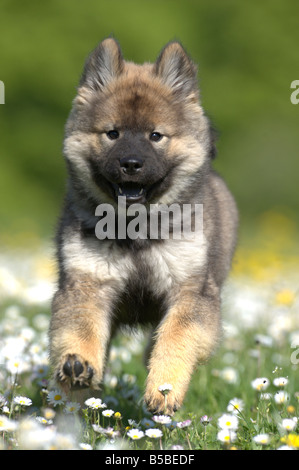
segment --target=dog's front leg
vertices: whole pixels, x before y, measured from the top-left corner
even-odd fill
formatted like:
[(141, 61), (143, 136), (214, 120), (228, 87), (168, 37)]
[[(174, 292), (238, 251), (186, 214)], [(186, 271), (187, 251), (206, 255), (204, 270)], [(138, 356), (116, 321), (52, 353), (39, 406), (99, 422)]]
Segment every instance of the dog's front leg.
[(88, 387), (98, 390), (102, 379), (111, 332), (111, 296), (108, 289), (89, 276), (73, 273), (71, 278), (66, 278), (56, 294), (53, 301), (50, 331), (50, 361), (55, 381), (67, 392), (72, 389), (79, 389)]
[[(193, 370), (198, 363), (204, 363), (215, 349), (219, 340), (220, 332), (219, 294), (218, 290), (211, 295), (198, 295), (191, 289), (183, 289), (180, 294), (177, 301), (169, 310), (156, 332), (155, 340), (149, 362), (149, 372), (147, 380), (145, 395), (145, 401), (149, 409), (154, 413), (163, 413), (171, 415), (181, 406), (190, 381)], [(172, 389), (167, 395), (166, 402), (158, 387), (165, 383), (170, 384)]]

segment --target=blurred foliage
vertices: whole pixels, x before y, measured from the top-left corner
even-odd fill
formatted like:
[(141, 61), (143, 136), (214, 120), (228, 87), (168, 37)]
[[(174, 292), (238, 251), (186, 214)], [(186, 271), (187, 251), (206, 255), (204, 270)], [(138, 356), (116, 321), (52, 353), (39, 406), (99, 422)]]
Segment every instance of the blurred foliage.
[(0, 207), (1, 241), (34, 242), (37, 237), (53, 235), (64, 192), (65, 170), (62, 152), (64, 126), (86, 56), (100, 40), (111, 34), (119, 40), (126, 58), (139, 62), (154, 60), (165, 43), (178, 38), (199, 65), (199, 76), (203, 105), (220, 135), (215, 167), (225, 178), (236, 197), (241, 213), (242, 227), (253, 226), (263, 213), (275, 211), (297, 224), (299, 214), (298, 181), (299, 105), (293, 105), (290, 100), (290, 83), (299, 77), (298, 46), (299, 37), (298, 18), (299, 3), (295, 0), (253, 0), (249, 2), (205, 0), (162, 0), (84, 0), (51, 0), (44, 2), (37, 0), (0, 0), (0, 78), (5, 84), (5, 105), (0, 105), (0, 140), (1, 160), (0, 183)]

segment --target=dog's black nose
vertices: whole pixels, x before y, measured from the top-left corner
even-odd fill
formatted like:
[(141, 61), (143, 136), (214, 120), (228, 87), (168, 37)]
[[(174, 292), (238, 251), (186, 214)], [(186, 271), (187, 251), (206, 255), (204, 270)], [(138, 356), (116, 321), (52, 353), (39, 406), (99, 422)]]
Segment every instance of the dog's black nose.
[(140, 158), (129, 156), (128, 157), (124, 157), (120, 159), (120, 166), (123, 172), (129, 175), (133, 175), (140, 171), (143, 166), (143, 162)]

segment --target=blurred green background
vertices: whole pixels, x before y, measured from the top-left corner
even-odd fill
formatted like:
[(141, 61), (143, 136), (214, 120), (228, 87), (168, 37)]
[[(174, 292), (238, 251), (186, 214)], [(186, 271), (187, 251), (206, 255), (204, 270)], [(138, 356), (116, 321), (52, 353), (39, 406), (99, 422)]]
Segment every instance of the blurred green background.
[(52, 237), (64, 192), (65, 170), (62, 154), (62, 145), (65, 123), (86, 56), (100, 40), (111, 34), (119, 40), (125, 57), (138, 62), (154, 61), (164, 44), (178, 38), (199, 65), (199, 76), (203, 105), (219, 133), (218, 152), (215, 168), (224, 176), (236, 198), (241, 212), (241, 235), (249, 227), (254, 229), (263, 214), (273, 211), (286, 216), (276, 219), (279, 226), (287, 220), (297, 225), (299, 217), (298, 179), (299, 171), (298, 145), (299, 141), (299, 107), (290, 103), (291, 82), (299, 78), (298, 48), (299, 44), (299, 0), (253, 0), (249, 2), (212, 0), (195, 1), (189, 0), (103, 0), (99, 1), (59, 0), (0, 0), (0, 79), (5, 83), (5, 104), (0, 106), (0, 207), (1, 243), (29, 243), (37, 238)]

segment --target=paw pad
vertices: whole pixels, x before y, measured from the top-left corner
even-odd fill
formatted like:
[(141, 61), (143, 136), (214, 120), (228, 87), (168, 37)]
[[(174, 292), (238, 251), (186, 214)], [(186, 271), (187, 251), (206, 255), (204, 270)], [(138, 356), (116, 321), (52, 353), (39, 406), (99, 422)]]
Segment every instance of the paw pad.
[(86, 388), (90, 387), (92, 378), (94, 374), (93, 368), (89, 364), (89, 363), (76, 354), (68, 354), (62, 362), (62, 366), (57, 374), (57, 380), (62, 384), (73, 390), (79, 389)]

